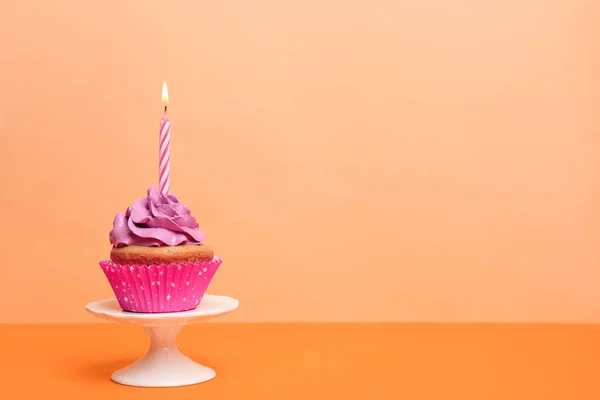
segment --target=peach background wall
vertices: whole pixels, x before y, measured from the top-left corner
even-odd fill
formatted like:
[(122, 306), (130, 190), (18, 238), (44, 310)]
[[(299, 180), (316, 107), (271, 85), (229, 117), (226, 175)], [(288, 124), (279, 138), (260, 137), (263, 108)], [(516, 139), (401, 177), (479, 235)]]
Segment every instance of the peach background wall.
[(170, 84), (172, 131), (172, 189), (196, 214), (210, 244), (225, 261), (210, 291), (240, 297), (243, 306), (224, 321), (600, 321), (600, 101), (600, 6), (593, 0), (521, 0), (343, 1), (339, 0), (111, 1), (39, 1), (3, 2), (0, 23), (0, 322), (94, 321), (83, 310), (84, 303), (112, 295), (96, 262), (109, 254), (108, 234), (114, 214), (142, 195), (157, 179), (157, 141), (162, 79)]

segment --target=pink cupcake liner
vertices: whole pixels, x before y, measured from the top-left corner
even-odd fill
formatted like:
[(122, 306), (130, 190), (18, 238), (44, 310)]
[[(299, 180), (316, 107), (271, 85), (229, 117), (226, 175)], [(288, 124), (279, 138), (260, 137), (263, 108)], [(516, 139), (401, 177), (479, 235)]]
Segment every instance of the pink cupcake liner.
[(185, 311), (195, 309), (200, 303), (212, 279), (222, 262), (216, 255), (210, 262), (187, 263), (164, 265), (118, 265), (109, 260), (100, 261), (100, 265), (110, 284), (121, 308), (125, 311), (141, 313), (164, 313)]

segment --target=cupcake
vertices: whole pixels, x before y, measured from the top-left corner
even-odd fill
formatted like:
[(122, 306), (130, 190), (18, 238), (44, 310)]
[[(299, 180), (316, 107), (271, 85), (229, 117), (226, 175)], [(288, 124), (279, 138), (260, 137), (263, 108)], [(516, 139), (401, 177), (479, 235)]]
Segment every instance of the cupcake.
[(110, 284), (121, 308), (126, 311), (141, 313), (176, 312), (191, 310), (199, 305), (213, 276), (222, 262), (204, 242), (205, 236), (188, 207), (179, 202), (175, 195), (162, 193), (152, 186), (147, 192), (147, 196), (138, 199), (124, 212), (116, 213), (109, 237), (112, 247), (109, 260), (100, 261), (100, 265)]

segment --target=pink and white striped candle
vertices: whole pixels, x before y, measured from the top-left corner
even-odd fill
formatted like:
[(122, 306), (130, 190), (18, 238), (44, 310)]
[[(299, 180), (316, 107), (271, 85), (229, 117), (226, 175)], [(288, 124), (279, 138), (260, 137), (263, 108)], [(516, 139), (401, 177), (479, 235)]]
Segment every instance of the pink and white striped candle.
[(168, 91), (166, 82), (163, 82), (162, 95), (162, 100), (164, 105), (165, 113), (160, 123), (159, 148), (159, 189), (161, 193), (168, 194), (170, 189), (170, 144), (171, 124), (166, 114), (167, 113), (168, 99)]

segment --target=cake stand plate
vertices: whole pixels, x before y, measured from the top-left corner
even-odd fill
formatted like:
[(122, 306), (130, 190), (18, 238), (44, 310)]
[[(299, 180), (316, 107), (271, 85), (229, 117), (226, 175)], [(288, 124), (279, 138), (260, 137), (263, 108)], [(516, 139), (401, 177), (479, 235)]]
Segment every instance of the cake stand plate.
[(176, 335), (187, 324), (205, 321), (211, 318), (228, 313), (238, 308), (239, 301), (230, 297), (205, 294), (197, 309), (183, 312), (163, 313), (135, 313), (123, 311), (115, 298), (89, 303), (85, 308), (97, 317), (116, 322), (142, 326), (150, 338), (150, 346), (145, 356), (128, 366), (113, 373), (110, 378), (117, 383), (130, 386), (149, 387), (170, 387), (190, 385), (204, 382), (213, 379), (216, 375), (215, 371), (210, 368), (197, 363), (179, 352), (176, 343)]

